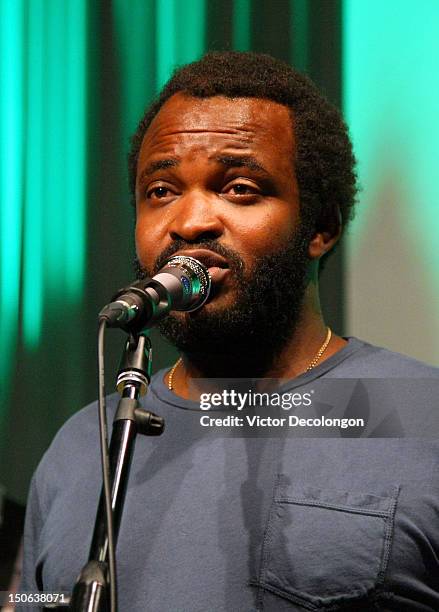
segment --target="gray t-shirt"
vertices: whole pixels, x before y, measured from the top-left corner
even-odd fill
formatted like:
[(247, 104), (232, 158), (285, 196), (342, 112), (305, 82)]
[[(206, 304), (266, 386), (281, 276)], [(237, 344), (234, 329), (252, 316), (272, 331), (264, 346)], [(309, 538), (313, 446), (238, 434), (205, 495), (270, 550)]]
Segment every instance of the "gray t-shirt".
[[(284, 384), (282, 390), (294, 393), (335, 382), (348, 390), (342, 407), (320, 400), (312, 406), (303, 405), (287, 414), (353, 415), (358, 403), (367, 423), (359, 430), (309, 427), (278, 431), (276, 435), (255, 435), (254, 428), (201, 427), (199, 404), (179, 398), (163, 384), (163, 371), (155, 376), (143, 405), (166, 419), (166, 429), (160, 438), (138, 436), (117, 547), (119, 609), (123, 612), (210, 612), (308, 610), (335, 610), (438, 611), (439, 607), (439, 447), (434, 424), (439, 402), (439, 370), (352, 338), (344, 348), (311, 371)], [(70, 591), (88, 555), (100, 489), (97, 406), (93, 403), (76, 414), (63, 426), (43, 458), (32, 480), (25, 529), (25, 558), (21, 590)], [(110, 395), (107, 402), (110, 422), (119, 398)]]

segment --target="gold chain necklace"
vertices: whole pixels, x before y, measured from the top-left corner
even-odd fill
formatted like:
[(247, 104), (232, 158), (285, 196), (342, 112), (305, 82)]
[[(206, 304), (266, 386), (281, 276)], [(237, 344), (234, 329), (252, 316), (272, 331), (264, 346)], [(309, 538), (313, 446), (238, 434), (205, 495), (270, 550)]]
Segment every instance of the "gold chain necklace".
[(169, 373), (168, 380), (168, 388), (169, 390), (173, 390), (173, 379), (175, 372), (179, 366), (182, 362), (182, 358), (180, 357), (176, 362), (172, 368)]
[[(305, 371), (307, 372), (311, 370), (316, 366), (329, 345), (332, 335), (332, 331), (328, 326), (327, 330), (327, 334), (324, 342), (318, 351), (309, 364)], [(168, 376), (168, 389), (172, 391), (173, 389), (173, 378), (177, 369), (182, 362), (182, 358), (180, 357), (171, 369)]]

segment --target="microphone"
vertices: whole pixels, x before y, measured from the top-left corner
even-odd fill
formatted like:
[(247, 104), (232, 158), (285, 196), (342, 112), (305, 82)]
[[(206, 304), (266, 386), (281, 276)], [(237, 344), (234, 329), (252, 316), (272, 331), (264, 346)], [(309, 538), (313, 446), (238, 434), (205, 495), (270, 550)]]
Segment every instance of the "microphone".
[(191, 312), (201, 308), (208, 298), (211, 287), (211, 279), (208, 269), (196, 259), (189, 256), (178, 255), (170, 258), (166, 264), (151, 278), (146, 278), (135, 282), (120, 290), (112, 297), (112, 301), (99, 312), (99, 320), (105, 320), (108, 327), (119, 327), (130, 333), (139, 333), (143, 330), (152, 327), (172, 310)]

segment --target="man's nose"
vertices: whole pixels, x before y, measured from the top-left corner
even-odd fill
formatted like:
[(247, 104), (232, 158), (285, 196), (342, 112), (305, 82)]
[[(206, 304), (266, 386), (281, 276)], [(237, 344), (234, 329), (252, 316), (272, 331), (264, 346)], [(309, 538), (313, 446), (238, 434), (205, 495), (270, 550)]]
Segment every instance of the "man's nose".
[(197, 242), (201, 239), (217, 239), (223, 234), (224, 228), (223, 223), (219, 215), (217, 196), (204, 194), (198, 191), (180, 197), (178, 202), (175, 207), (175, 216), (169, 227), (169, 234), (173, 240), (177, 240), (181, 239), (187, 242)]

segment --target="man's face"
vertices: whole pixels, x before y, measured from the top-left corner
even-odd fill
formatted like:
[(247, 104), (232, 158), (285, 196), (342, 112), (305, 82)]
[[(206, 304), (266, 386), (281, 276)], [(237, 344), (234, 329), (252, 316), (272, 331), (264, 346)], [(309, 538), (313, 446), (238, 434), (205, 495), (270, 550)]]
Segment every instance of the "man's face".
[[(209, 267), (213, 283), (213, 296), (200, 312), (192, 314), (175, 313), (175, 320), (182, 322), (188, 318), (204, 320), (232, 310), (239, 298), (242, 284), (251, 283), (258, 275), (262, 262), (275, 261), (278, 254), (290, 249), (299, 228), (299, 196), (293, 165), (294, 140), (290, 114), (286, 107), (267, 100), (247, 98), (229, 99), (221, 96), (203, 99), (176, 94), (167, 101), (151, 124), (144, 137), (139, 156), (136, 187), (136, 247), (140, 266), (149, 274), (157, 271), (173, 253), (183, 253), (194, 256)], [(271, 274), (265, 265), (264, 275)], [(294, 265), (290, 255), (287, 263)], [(304, 276), (302, 261), (300, 276)]]

